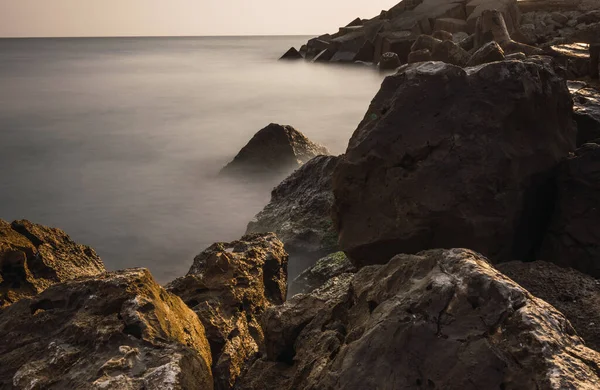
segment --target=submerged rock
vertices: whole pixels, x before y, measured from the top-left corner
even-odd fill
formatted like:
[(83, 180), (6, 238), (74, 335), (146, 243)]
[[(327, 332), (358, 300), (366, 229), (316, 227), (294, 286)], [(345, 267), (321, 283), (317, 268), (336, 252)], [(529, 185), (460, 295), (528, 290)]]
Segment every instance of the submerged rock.
[(212, 352), (215, 389), (229, 389), (233, 387), (246, 362), (257, 354), (263, 345), (263, 332), (259, 323), (260, 317), (269, 306), (282, 304), (285, 300), (287, 289), (287, 279), (286, 270), (288, 257), (281, 243), (273, 233), (245, 235), (241, 240), (228, 243), (216, 243), (197, 256), (187, 275), (172, 282), (167, 287), (169, 291), (181, 297), (187, 305), (197, 313), (205, 328)]
[(254, 362), (239, 383), (238, 389), (412, 389), (435, 388), (452, 390), (475, 389), (590, 389), (600, 386), (597, 369), (600, 363), (600, 355), (584, 345), (564, 316), (547, 303), (535, 297), (496, 270), (477, 253), (462, 249), (425, 251), (417, 255), (398, 255), (385, 265), (365, 267), (354, 276), (349, 274), (330, 280), (327, 284), (311, 293), (297, 295), (283, 305), (270, 308), (264, 316), (266, 356)]
[(263, 174), (281, 174), (297, 168), (317, 155), (329, 154), (327, 148), (314, 143), (292, 126), (275, 124), (271, 124), (256, 133), (253, 137), (240, 151), (233, 160), (222, 169), (221, 173), (230, 175)]
[(11, 224), (0, 219), (0, 308), (11, 304), (21, 299), (34, 296), (54, 284), (84, 276), (90, 276), (99, 274), (105, 271), (104, 264), (92, 248), (74, 243), (64, 231), (32, 223), (25, 220), (15, 221)]
[(414, 253), (434, 247), (471, 247), (496, 261), (533, 259), (543, 237), (553, 201), (553, 171), (575, 146), (575, 130), (571, 116), (572, 102), (565, 81), (556, 75), (551, 67), (541, 60), (496, 62), (466, 69), (438, 62), (419, 63), (402, 67), (397, 74), (387, 77), (358, 128), (351, 138), (348, 148), (333, 175), (334, 204), (333, 211), (341, 248), (357, 266), (387, 261), (395, 253)]
[(301, 53), (296, 49), (293, 47), (292, 47), (279, 59), (282, 60), (294, 60), (303, 59), (303, 57)]
[(330, 213), (333, 197), (331, 178), (340, 158), (336, 156), (319, 156), (314, 158), (293, 173), (283, 181), (272, 191), (270, 203), (248, 224), (246, 233), (256, 233), (275, 232), (277, 236), (284, 244), (287, 252), (290, 253), (291, 259), (288, 269), (289, 274), (292, 278), (315, 262), (319, 258), (337, 250), (337, 233), (334, 228)]
[(155, 282), (147, 269), (132, 269), (84, 278), (52, 286), (34, 298), (23, 299), (0, 312), (0, 388), (39, 389), (213, 389), (210, 351), (202, 325), (195, 314), (177, 297), (167, 292)]
[(358, 271), (343, 252), (336, 252), (318, 260), (315, 264), (304, 271), (291, 282), (289, 294), (291, 296), (300, 293), (309, 293), (320, 287), (330, 280), (346, 273), (354, 273)]

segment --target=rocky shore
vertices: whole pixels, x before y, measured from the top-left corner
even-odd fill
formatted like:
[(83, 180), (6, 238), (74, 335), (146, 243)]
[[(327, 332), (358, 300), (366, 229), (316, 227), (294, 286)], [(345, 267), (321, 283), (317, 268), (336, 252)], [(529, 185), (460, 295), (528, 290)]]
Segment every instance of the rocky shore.
[(269, 204), (248, 224), (246, 234), (237, 241), (215, 243), (191, 260), (189, 272), (161, 287), (145, 268), (108, 272), (93, 249), (73, 242), (65, 232), (26, 221), (0, 222), (0, 389), (427, 389), (600, 389), (600, 117), (600, 96), (590, 54), (575, 58), (570, 47), (587, 39), (600, 17), (587, 0), (470, 1), (406, 0), (373, 19), (356, 19), (337, 33), (312, 39), (300, 50), (290, 50), (284, 57), (329, 62), (360, 61), (377, 63), (395, 71), (384, 80), (341, 156), (334, 156), (289, 125), (270, 124), (258, 133), (220, 173), (241, 179), (287, 176), (272, 192)]

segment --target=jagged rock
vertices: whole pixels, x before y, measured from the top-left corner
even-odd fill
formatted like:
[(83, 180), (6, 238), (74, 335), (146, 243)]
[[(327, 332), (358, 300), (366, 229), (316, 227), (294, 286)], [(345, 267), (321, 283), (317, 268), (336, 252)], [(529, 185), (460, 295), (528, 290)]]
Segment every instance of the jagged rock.
[(514, 32), (520, 24), (520, 11), (516, 0), (470, 0), (467, 5), (467, 11), (469, 15), (467, 19), (468, 32), (473, 33), (476, 29), (477, 20), (487, 12), (492, 11), (500, 13), (506, 25), (508, 33)]
[(11, 304), (21, 299), (34, 296), (54, 284), (84, 276), (92, 276), (105, 272), (104, 264), (92, 248), (73, 242), (67, 234), (61, 230), (31, 223), (25, 220), (15, 221), (11, 224), (0, 220), (0, 308)]
[(347, 274), (332, 280), (312, 293), (296, 295), (282, 306), (269, 308), (265, 316), (266, 356), (253, 363), (240, 382), (239, 390), (262, 389), (419, 389), (430, 388), (454, 390), (473, 389), (591, 389), (600, 386), (598, 375), (600, 354), (586, 347), (562, 314), (545, 302), (533, 296), (489, 265), (479, 254), (463, 249), (426, 251), (415, 256), (399, 254), (385, 265), (362, 268), (355, 276)]
[(381, 63), (383, 55), (389, 52), (397, 54), (400, 62), (406, 61), (411, 50), (411, 47), (416, 39), (416, 37), (414, 33), (407, 31), (401, 31), (399, 32), (386, 32), (378, 34), (378, 35), (375, 41), (375, 47), (374, 62)]
[(566, 72), (566, 78), (571, 80), (588, 76), (590, 73), (590, 58), (586, 45), (578, 43), (572, 44), (563, 44), (551, 46), (548, 52), (558, 64), (565, 68)]
[(494, 41), (487, 43), (475, 52), (470, 59), (467, 64), (467, 66), (475, 66), (483, 64), (497, 61), (501, 61), (505, 59), (504, 52), (500, 46)]
[(595, 277), (600, 277), (600, 226), (598, 222), (600, 218), (600, 145), (590, 143), (584, 145), (565, 161), (561, 164), (558, 177), (558, 192), (557, 203), (553, 219), (544, 242), (539, 258), (548, 261), (567, 267), (571, 267)]
[(423, 49), (411, 52), (408, 59), (408, 63), (410, 64), (420, 62), (430, 61), (431, 59), (431, 52), (427, 49)]
[(459, 42), (459, 46), (465, 50), (470, 52), (474, 47), (475, 35), (473, 34), (467, 37)]
[(378, 66), (380, 70), (393, 70), (401, 66), (401, 62), (397, 54), (392, 52), (387, 52), (381, 56), (381, 59)]
[(441, 18), (436, 20), (434, 26), (434, 30), (441, 30), (449, 32), (453, 34), (460, 32), (467, 32), (467, 23), (464, 19), (446, 18)]
[(203, 327), (195, 314), (177, 297), (168, 293), (155, 282), (147, 269), (135, 269), (102, 274), (54, 285), (35, 297), (21, 300), (0, 312), (0, 388), (32, 389), (212, 389), (211, 356)]
[(574, 112), (573, 116), (577, 124), (578, 135), (577, 136), (577, 145), (580, 146), (584, 144), (600, 138), (600, 90), (590, 87), (584, 83), (576, 82), (568, 82), (569, 88), (572, 94), (574, 103)]
[(554, 264), (540, 261), (526, 263), (520, 262), (510, 262), (497, 265), (498, 269), (504, 274), (512, 279), (536, 297), (544, 300), (560, 311), (572, 324), (579, 336), (583, 338), (587, 346), (600, 352), (600, 312), (598, 308), (600, 304), (600, 281), (570, 268), (561, 268)]
[(453, 40), (453, 36), (451, 32), (446, 31), (442, 30), (437, 30), (432, 33), (432, 37), (442, 41), (451, 41)]
[(362, 19), (358, 17), (355, 19), (346, 26), (346, 27), (361, 26), (363, 25)]
[(289, 294), (291, 296), (301, 293), (309, 293), (320, 287), (330, 280), (341, 275), (348, 273), (355, 273), (357, 270), (343, 252), (336, 252), (325, 257), (317, 261), (314, 265), (307, 269), (295, 278), (291, 284)]
[(449, 40), (447, 40), (436, 46), (432, 52), (431, 58), (435, 61), (441, 61), (446, 63), (455, 65), (463, 67), (466, 66), (471, 57), (470, 54), (457, 44)]
[(303, 59), (303, 57), (301, 53), (296, 49), (293, 47), (292, 47), (279, 59), (282, 60), (294, 60)]
[(420, 35), (415, 41), (411, 47), (411, 52), (420, 51), (418, 50), (426, 49), (432, 52), (442, 41), (431, 36), (427, 35)]
[(282, 304), (286, 298), (287, 284), (286, 268), (288, 257), (281, 243), (273, 233), (245, 235), (241, 240), (228, 243), (216, 243), (197, 256), (187, 275), (170, 283), (166, 288), (171, 292), (181, 297), (185, 303), (197, 313), (206, 330), (206, 334), (212, 350), (213, 372), (215, 389), (231, 389), (247, 361), (255, 356), (263, 344), (263, 332), (258, 320), (268, 306)]
[(353, 58), (353, 61), (370, 62), (372, 62), (374, 58), (374, 53), (375, 49), (374, 45), (371, 41), (367, 40)]
[(333, 49), (329, 48), (330, 49), (325, 49), (320, 52), (314, 57), (312, 61), (315, 62), (323, 62), (330, 61), (333, 56), (335, 55), (336, 51), (337, 50)]
[(297, 168), (317, 155), (330, 154), (326, 148), (311, 141), (300, 132), (288, 125), (281, 125), (272, 123), (255, 134), (251, 140), (243, 147), (233, 160), (222, 169), (221, 173), (231, 175), (262, 174), (276, 174), (288, 172)]
[(553, 169), (575, 148), (575, 130), (571, 115), (572, 103), (565, 81), (556, 75), (551, 66), (541, 60), (496, 62), (465, 70), (452, 65), (434, 62), (407, 65), (386, 78), (350, 141), (347, 149), (333, 175), (334, 204), (333, 218), (339, 233), (339, 246), (357, 266), (384, 262), (396, 253), (413, 253), (435, 247), (471, 247), (496, 261), (531, 260), (542, 239), (549, 209), (553, 201), (552, 189)]
[(275, 232), (280, 240), (284, 243), (287, 252), (291, 254), (292, 260), (288, 267), (288, 274), (293, 278), (312, 264), (321, 257), (338, 250), (337, 241), (337, 233), (334, 229), (330, 214), (333, 197), (331, 179), (333, 172), (339, 161), (339, 157), (333, 156), (318, 156), (311, 160), (293, 173), (272, 191), (270, 203), (248, 224), (246, 233)]

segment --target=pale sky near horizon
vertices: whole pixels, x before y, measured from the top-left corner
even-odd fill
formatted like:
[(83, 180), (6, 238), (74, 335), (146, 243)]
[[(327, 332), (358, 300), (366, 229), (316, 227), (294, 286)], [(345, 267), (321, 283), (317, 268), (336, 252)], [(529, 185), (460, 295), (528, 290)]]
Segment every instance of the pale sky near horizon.
[(383, 9), (389, 9), (400, 0), (299, 0), (295, 1), (277, 0), (0, 0), (0, 37), (53, 37), (76, 36), (142, 36), (201, 35), (313, 35), (336, 31), (337, 27), (347, 24), (356, 17), (369, 18), (378, 14)]

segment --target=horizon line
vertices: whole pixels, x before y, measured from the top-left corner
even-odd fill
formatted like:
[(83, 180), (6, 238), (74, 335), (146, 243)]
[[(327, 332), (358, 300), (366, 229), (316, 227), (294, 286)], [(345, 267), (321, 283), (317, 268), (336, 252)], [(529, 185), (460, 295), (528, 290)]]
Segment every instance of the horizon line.
[(208, 38), (231, 37), (241, 37), (239, 38), (248, 37), (295, 37), (318, 36), (318, 34), (315, 35), (311, 34), (258, 34), (254, 35), (250, 34), (241, 35), (235, 34), (233, 35), (114, 35), (110, 35), (102, 36), (104, 35), (76, 36), (2, 36), (0, 39), (80, 39), (103, 38)]

